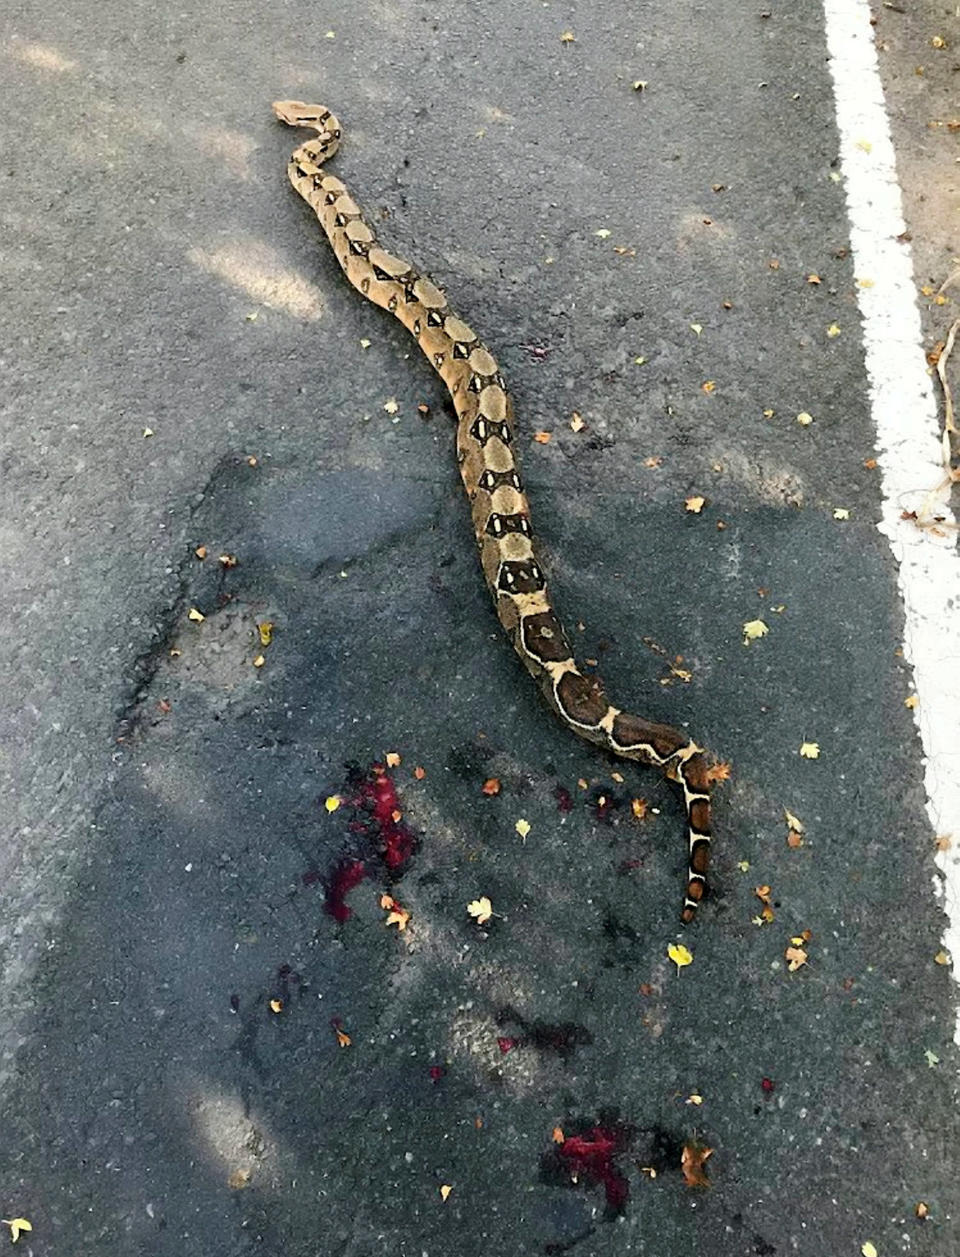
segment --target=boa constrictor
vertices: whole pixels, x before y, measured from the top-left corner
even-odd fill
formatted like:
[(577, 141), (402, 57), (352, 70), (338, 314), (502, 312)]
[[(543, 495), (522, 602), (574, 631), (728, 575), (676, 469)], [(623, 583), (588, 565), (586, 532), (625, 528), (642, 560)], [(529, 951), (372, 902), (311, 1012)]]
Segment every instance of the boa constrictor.
[(314, 210), (349, 282), (370, 300), (395, 315), (412, 334), (450, 392), (458, 418), (457, 449), (460, 471), (470, 503), (483, 571), (499, 617), (523, 663), (539, 683), (550, 706), (574, 732), (624, 758), (657, 765), (681, 785), (685, 801), (689, 842), (688, 877), (681, 920), (691, 922), (705, 891), (711, 835), (709, 773), (702, 750), (681, 732), (612, 706), (599, 679), (580, 672), (563, 629), (553, 609), (542, 570), (536, 559), (529, 509), (515, 454), (512, 405), (495, 357), (474, 331), (450, 309), (444, 292), (410, 264), (385, 251), (342, 182), (320, 168), (337, 150), (342, 132), (337, 118), (323, 106), (280, 100), (272, 106), (277, 117), (287, 125), (313, 129), (318, 134), (293, 151), (287, 172), (294, 188)]

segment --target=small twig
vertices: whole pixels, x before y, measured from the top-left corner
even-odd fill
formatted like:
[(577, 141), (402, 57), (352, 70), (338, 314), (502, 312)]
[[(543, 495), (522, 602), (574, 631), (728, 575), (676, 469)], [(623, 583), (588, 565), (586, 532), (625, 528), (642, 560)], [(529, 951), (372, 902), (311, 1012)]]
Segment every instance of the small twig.
[(958, 269), (946, 278), (937, 291), (937, 295), (942, 294), (948, 287), (952, 285), (955, 280), (960, 279), (960, 269)]

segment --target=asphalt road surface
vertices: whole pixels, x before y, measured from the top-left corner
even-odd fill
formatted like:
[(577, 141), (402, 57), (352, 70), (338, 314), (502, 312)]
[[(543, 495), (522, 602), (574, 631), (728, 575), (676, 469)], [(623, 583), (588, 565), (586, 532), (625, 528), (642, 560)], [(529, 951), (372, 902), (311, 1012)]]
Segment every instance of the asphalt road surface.
[[(10, 2), (1, 19), (3, 443), (2, 956), (0, 1209), (33, 1224), (17, 1250), (40, 1255), (426, 1255), (538, 1253), (834, 1257), (958, 1252), (955, 1002), (939, 906), (893, 558), (876, 526), (881, 505), (822, 13), (818, 4), (301, 3)], [(271, 117), (274, 97), (314, 98), (339, 112), (346, 134), (335, 166), (393, 249), (431, 273), (497, 353), (516, 401), (522, 461), (554, 593), (583, 659), (598, 661), (615, 702), (689, 728), (731, 772), (717, 793), (714, 887), (694, 927), (678, 930), (684, 859), (680, 802), (669, 782), (579, 743), (547, 712), (502, 635), (479, 576), (443, 388), (401, 327), (350, 289), (284, 168), (298, 137)], [(417, 838), (413, 856), (390, 875), (364, 798), (393, 753), (380, 804)], [(939, 221), (917, 228), (923, 265), (939, 274), (957, 240)], [(937, 91), (951, 74), (926, 43), (948, 16), (934, 4), (915, 32)], [(953, 161), (948, 134), (919, 126), (928, 173)], [(918, 90), (904, 43), (893, 89)], [(486, 896), (495, 915), (478, 923), (467, 905)], [(681, 968), (666, 953), (680, 941), (694, 958)]]

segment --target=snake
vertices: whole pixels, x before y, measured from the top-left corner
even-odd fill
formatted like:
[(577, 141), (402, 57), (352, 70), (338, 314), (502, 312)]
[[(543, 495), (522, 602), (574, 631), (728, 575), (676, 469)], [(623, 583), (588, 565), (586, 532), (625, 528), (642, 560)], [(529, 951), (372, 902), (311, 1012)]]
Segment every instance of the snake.
[(289, 126), (316, 132), (292, 153), (287, 170), (292, 186), (314, 211), (347, 279), (365, 298), (394, 315), (412, 335), (449, 392), (457, 416), (456, 459), (470, 505), (481, 566), (500, 621), (520, 659), (537, 682), (549, 706), (572, 732), (624, 759), (657, 766), (682, 789), (687, 827), (688, 867), (681, 921), (692, 922), (706, 890), (711, 838), (711, 774), (704, 750), (680, 730), (625, 711), (609, 701), (601, 678), (581, 671), (551, 599), (533, 535), (529, 504), (519, 469), (512, 402), (495, 356), (474, 330), (450, 306), (443, 290), (418, 268), (385, 250), (342, 181), (321, 169), (339, 148), (342, 132), (338, 117), (322, 106), (284, 99), (273, 103), (275, 117)]

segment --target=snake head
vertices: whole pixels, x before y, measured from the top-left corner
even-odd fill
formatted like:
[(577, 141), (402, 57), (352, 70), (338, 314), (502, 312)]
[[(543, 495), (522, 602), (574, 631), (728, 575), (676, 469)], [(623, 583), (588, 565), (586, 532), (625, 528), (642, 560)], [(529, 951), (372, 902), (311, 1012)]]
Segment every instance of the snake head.
[(322, 106), (293, 100), (282, 100), (273, 102), (272, 108), (277, 118), (289, 126), (300, 127), (310, 127), (320, 131), (324, 130), (331, 115), (329, 110)]

